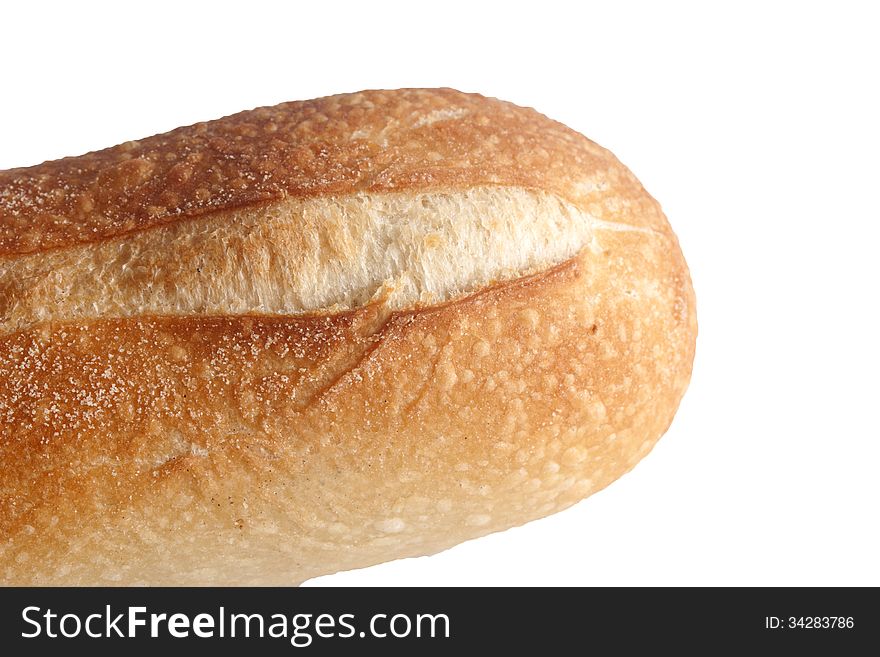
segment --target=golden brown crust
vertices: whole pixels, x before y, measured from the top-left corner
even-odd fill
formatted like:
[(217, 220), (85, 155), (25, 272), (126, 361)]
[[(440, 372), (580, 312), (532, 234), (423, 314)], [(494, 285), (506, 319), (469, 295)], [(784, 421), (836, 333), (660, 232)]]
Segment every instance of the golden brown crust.
[(185, 219), (267, 203), (287, 197), (308, 197), (348, 193), (432, 190), (489, 185), (513, 185), (555, 193), (588, 211), (595, 206), (604, 215), (611, 204), (619, 222), (668, 231), (661, 213), (636, 180), (610, 153), (572, 130), (532, 110), (497, 100), (447, 89), (412, 89), (392, 91), (367, 91), (257, 109), (84, 155), (0, 173), (0, 256), (18, 255), (107, 239)]
[(552, 270), (440, 306), (390, 314), (377, 304), (334, 316), (110, 319), (90, 323), (46, 325), (0, 338), (0, 494), (0, 581), (18, 584), (291, 584), (320, 574), (443, 549), (464, 540), (554, 512), (607, 485), (634, 465), (666, 429), (688, 382), (696, 328), (690, 282), (673, 238), (639, 232), (608, 235), (601, 254), (587, 252)]
[(693, 293), (683, 256), (657, 204), (613, 156), (585, 138), (531, 110), (449, 89), (364, 92), (260, 109), (75, 158), (0, 173), (0, 584), (291, 584), (321, 574), (432, 552), (554, 512), (602, 488), (632, 467), (666, 430), (688, 383), (696, 333)]

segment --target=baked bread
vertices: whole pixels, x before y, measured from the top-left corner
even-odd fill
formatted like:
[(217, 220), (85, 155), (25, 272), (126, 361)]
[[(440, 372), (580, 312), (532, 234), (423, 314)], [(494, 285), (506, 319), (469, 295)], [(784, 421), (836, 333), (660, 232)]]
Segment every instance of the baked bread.
[(696, 334), (694, 297), (685, 260), (660, 207), (609, 151), (531, 109), (448, 89), (360, 92), (258, 109), (77, 157), (0, 173), (0, 582), (21, 585), (289, 585), (323, 574), (436, 551), (561, 510), (607, 485), (636, 464), (668, 428), (690, 377)]

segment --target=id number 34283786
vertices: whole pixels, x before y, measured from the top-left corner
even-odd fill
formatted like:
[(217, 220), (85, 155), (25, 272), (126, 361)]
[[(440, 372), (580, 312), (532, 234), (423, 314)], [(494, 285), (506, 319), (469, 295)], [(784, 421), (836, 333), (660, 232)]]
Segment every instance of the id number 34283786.
[(854, 617), (850, 616), (846, 617), (842, 616), (791, 616), (787, 617), (765, 616), (765, 629), (852, 629), (854, 626)]

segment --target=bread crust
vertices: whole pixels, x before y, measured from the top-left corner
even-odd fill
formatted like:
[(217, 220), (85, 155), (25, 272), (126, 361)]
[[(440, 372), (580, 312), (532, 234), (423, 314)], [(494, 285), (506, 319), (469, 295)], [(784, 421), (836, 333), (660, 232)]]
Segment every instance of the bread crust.
[(7, 584), (293, 584), (314, 576), (401, 557), (433, 553), (460, 542), (558, 511), (612, 482), (644, 456), (668, 426), (688, 382), (696, 330), (691, 287), (681, 258), (667, 258), (671, 243), (636, 233), (612, 235), (599, 259), (587, 252), (549, 271), (432, 308), (384, 313), (380, 303), (332, 316), (115, 319), (74, 325), (53, 325), (0, 338), (0, 397), (5, 403), (0, 455), (4, 464), (0, 513), (0, 572)]
[[(563, 125), (531, 109), (476, 94), (466, 94), (450, 89), (408, 89), (389, 91), (366, 91), (255, 109), (88, 154), (0, 172), (0, 258), (104, 240), (184, 220), (295, 197), (301, 198), (341, 194), (450, 189), (483, 185), (511, 185), (551, 192), (587, 209), (610, 201), (619, 206), (619, 222), (666, 231), (666, 222), (636, 179), (608, 151)], [(627, 197), (635, 203), (629, 209), (621, 200)]]
[(150, 315), (296, 314), (350, 310), (382, 296), (394, 310), (439, 303), (469, 294), (497, 282), (541, 271), (575, 255), (586, 244), (599, 245), (606, 230), (648, 230), (599, 219), (552, 194), (511, 187), (490, 186), (431, 192), (403, 192), (294, 199), (164, 226), (113, 239), (0, 260), (0, 335), (49, 321), (68, 321)]
[[(559, 196), (592, 218), (584, 243), (569, 259), (486, 283), (436, 304), (422, 300), (400, 305), (385, 288), (349, 308), (260, 312), (193, 307), (182, 313), (70, 314), (59, 301), (47, 316), (23, 315), (0, 330), (0, 578), (4, 584), (290, 585), (321, 574), (433, 552), (558, 511), (599, 490), (634, 466), (668, 428), (689, 380), (697, 331), (693, 290), (679, 246), (657, 204), (607, 151), (531, 110), (448, 90), (359, 93), (254, 111), (94, 154), (0, 174), (0, 254), (9, 272), (44, 252), (131, 241), (184, 220), (222, 222), (237, 212), (333, 194), (417, 194), (429, 189), (452, 194), (481, 185), (517, 187)], [(200, 153), (162, 212), (149, 211), (180, 160)], [(27, 287), (23, 280), (0, 288), (0, 311), (16, 308)], [(91, 255), (80, 267), (106, 276), (106, 260)], [(148, 172), (131, 184), (126, 171), (148, 160)], [(149, 271), (168, 276), (171, 267), (154, 258)], [(260, 162), (276, 163), (266, 178), (256, 176)], [(250, 257), (245, 248), (233, 250), (229, 258)]]

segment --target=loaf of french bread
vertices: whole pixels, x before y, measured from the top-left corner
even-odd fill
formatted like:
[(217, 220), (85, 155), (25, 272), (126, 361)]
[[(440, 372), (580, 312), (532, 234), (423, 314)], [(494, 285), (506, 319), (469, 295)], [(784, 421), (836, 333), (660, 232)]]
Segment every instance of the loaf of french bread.
[(76, 157), (0, 172), (0, 582), (23, 585), (287, 585), (332, 572), (435, 551), (556, 512), (607, 486), (636, 464), (668, 428), (689, 380), (696, 337), (694, 297), (685, 260), (659, 205), (613, 155), (576, 132), (528, 108), (448, 89), (359, 92), (263, 108)]

